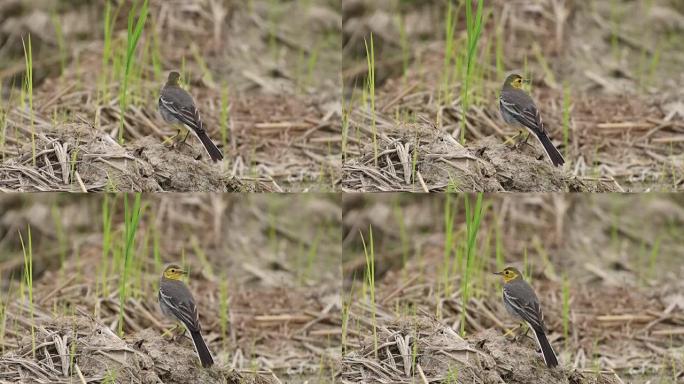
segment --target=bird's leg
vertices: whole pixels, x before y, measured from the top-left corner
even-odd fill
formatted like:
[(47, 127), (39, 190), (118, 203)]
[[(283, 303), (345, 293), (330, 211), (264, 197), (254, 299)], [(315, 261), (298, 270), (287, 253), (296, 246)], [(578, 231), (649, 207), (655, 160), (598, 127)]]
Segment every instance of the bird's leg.
[(505, 332), (503, 336), (506, 337), (511, 334), (515, 333), (515, 329), (517, 328), (512, 328), (510, 329), (509, 329)]
[(178, 140), (176, 144), (182, 144), (186, 145), (191, 148), (192, 148), (192, 146), (186, 142), (187, 139), (190, 133), (190, 129), (183, 127), (179, 130), (178, 136), (181, 136), (183, 131), (185, 131), (185, 133), (184, 137), (180, 140)]
[(163, 144), (171, 143), (171, 147), (174, 147), (176, 142), (177, 137), (180, 136), (181, 132), (181, 129), (178, 129), (177, 133), (174, 135), (164, 140)]
[[(514, 336), (512, 340), (517, 342), (519, 340), (520, 336), (519, 332), (521, 328), (525, 327), (525, 324), (520, 324), (518, 327), (512, 328), (508, 330), (507, 331), (504, 335), (504, 337), (509, 336), (507, 335), (513, 334)], [(529, 328), (527, 328), (525, 334), (526, 335)]]
[(527, 143), (531, 134), (529, 131), (527, 131), (525, 130), (520, 133), (524, 136), (524, 139), (520, 140), (516, 145), (516, 148), (518, 148), (524, 145), (531, 145)]
[(530, 134), (530, 132), (524, 129), (519, 132), (518, 136), (520, 136), (520, 139), (518, 139), (514, 147), (515, 149), (519, 149), (522, 146), (527, 144)]
[(175, 340), (175, 334), (176, 334), (178, 329), (181, 325), (178, 323), (177, 322), (174, 326), (174, 327), (167, 329), (162, 335), (163, 339), (164, 338), (169, 335), (171, 336), (171, 339)]
[(520, 324), (518, 327), (516, 327), (506, 330), (508, 331), (504, 334), (504, 338), (505, 337), (512, 334), (514, 335), (513, 340), (516, 340), (517, 338), (517, 336), (516, 335), (521, 326)]
[(181, 324), (177, 324), (176, 330), (176, 334), (174, 337), (174, 341), (177, 341), (183, 337), (186, 331), (186, 328)]
[(520, 325), (518, 329), (523, 328), (524, 326), (525, 332), (517, 335), (515, 339), (516, 341), (516, 342), (523, 338), (527, 337), (529, 330), (529, 326), (528, 328), (527, 324), (524, 323)]
[(163, 333), (161, 337), (166, 338), (166, 336), (170, 336), (170, 340), (176, 341), (185, 334), (186, 329), (185, 328), (182, 323), (177, 322), (174, 327), (170, 328)]
[(524, 132), (526, 133), (524, 140), (524, 144), (527, 144), (531, 133), (528, 131)]
[(184, 137), (181, 141), (181, 143), (182, 143), (186, 144), (185, 143), (190, 133), (190, 130), (188, 129), (187, 128), (186, 133)]
[[(504, 143), (504, 145), (508, 145), (510, 143), (517, 143), (517, 138), (524, 132), (522, 131), (518, 131), (518, 133), (511, 137), (507, 139)], [(516, 145), (518, 144), (514, 144), (514, 147), (518, 146)]]

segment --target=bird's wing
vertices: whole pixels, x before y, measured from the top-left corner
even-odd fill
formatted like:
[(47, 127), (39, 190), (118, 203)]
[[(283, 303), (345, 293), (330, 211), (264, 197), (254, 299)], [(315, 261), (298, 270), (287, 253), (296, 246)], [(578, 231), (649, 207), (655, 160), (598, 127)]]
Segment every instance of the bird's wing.
[(537, 300), (524, 300), (515, 296), (504, 287), (503, 294), (504, 299), (509, 305), (515, 309), (517, 314), (524, 320), (530, 324), (534, 329), (543, 331), (545, 329), (543, 321), (543, 314)]
[(162, 105), (178, 120), (197, 132), (203, 131), (203, 124), (201, 120), (199, 110), (194, 106), (180, 106), (162, 95), (159, 100)]
[(522, 108), (516, 103), (507, 101), (501, 96), (500, 101), (501, 106), (514, 117), (520, 123), (534, 132), (545, 133), (541, 116), (538, 110), (534, 104), (527, 105), (526, 107)]
[(523, 108), (522, 117), (525, 121), (521, 123), (527, 127), (534, 126), (534, 130), (535, 129), (543, 133), (545, 132), (540, 112), (534, 105), (530, 105), (524, 109)]
[(181, 301), (168, 294), (164, 289), (160, 289), (159, 294), (160, 300), (163, 300), (166, 305), (173, 314), (179, 320), (191, 331), (196, 331), (200, 330), (198, 312), (195, 304), (191, 301), (185, 300), (186, 301)]

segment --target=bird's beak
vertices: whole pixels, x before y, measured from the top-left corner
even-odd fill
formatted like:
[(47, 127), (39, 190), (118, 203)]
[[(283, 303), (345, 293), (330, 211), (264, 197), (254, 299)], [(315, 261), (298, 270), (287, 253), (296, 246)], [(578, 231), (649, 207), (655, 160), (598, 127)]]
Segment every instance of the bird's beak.
[(187, 275), (186, 276), (188, 275), (188, 271), (184, 270), (182, 270), (179, 272), (183, 275)]
[(522, 82), (525, 84), (530, 84), (531, 80), (530, 82), (530, 79), (522, 79)]
[(502, 272), (495, 272), (492, 274), (497, 275), (501, 275), (504, 273)]

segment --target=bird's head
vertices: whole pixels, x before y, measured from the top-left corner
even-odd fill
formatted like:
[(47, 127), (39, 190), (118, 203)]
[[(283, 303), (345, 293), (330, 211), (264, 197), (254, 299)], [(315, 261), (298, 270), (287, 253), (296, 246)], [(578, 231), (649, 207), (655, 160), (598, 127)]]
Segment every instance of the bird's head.
[(179, 72), (175, 71), (171, 71), (168, 76), (167, 83), (167, 85), (173, 85), (177, 86), (179, 83), (180, 76)]
[(506, 79), (504, 83), (504, 84), (512, 87), (518, 89), (522, 89), (524, 84), (529, 83), (529, 80), (523, 78), (521, 75), (517, 74), (510, 74)]
[(506, 283), (507, 283), (516, 279), (521, 278), (522, 275), (519, 270), (514, 267), (507, 267), (502, 271), (493, 273), (499, 275), (501, 275)]
[(177, 264), (170, 264), (166, 266), (164, 270), (163, 275), (166, 279), (175, 280), (181, 280), (183, 276), (187, 275), (189, 273)]

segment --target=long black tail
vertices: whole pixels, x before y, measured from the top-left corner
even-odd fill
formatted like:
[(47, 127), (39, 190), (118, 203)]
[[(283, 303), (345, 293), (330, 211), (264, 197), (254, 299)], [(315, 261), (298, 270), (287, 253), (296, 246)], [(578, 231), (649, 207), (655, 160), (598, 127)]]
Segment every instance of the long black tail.
[(547, 135), (543, 132), (539, 133), (533, 132), (538, 139), (542, 145), (548, 157), (554, 166), (562, 166), (565, 162), (563, 157), (553, 144)]
[(549, 342), (544, 332), (542, 331), (538, 331), (533, 329), (538, 344), (542, 352), (543, 357), (545, 362), (548, 367), (554, 367), (558, 365), (558, 361), (554, 351)]
[(213, 142), (209, 137), (203, 128), (195, 131), (197, 136), (202, 143), (209, 155), (213, 161), (219, 161), (223, 159), (223, 155), (217, 146)]
[(207, 368), (214, 364), (214, 362), (210, 352), (200, 332), (198, 331), (190, 331), (191, 336), (196, 350), (201, 363), (203, 367)]

